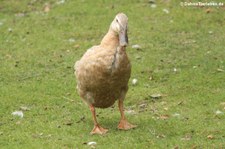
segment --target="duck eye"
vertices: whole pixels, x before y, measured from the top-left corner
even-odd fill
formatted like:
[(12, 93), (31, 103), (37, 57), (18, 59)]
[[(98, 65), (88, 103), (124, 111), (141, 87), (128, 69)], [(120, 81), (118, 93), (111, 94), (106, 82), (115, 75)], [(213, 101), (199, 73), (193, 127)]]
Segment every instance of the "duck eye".
[(116, 20), (117, 24), (119, 22), (117, 18)]

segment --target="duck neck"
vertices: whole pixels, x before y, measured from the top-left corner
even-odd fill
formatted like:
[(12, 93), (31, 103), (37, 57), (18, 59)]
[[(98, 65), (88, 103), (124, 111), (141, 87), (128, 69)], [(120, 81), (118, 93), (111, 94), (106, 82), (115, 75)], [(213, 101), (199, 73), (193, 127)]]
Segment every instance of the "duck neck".
[(105, 47), (108, 49), (113, 49), (118, 47), (119, 45), (119, 37), (117, 33), (109, 29), (108, 33), (105, 35), (101, 42), (100, 46)]

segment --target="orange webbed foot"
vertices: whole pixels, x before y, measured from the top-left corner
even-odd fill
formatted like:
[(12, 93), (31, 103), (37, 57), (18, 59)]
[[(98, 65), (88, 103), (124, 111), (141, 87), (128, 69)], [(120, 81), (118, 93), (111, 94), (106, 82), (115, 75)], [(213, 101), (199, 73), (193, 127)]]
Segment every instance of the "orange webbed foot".
[(102, 127), (99, 125), (95, 125), (93, 129), (90, 134), (94, 135), (92, 134), (98, 134), (102, 135), (107, 133), (108, 129), (106, 129)]
[(137, 125), (130, 124), (126, 119), (123, 119), (119, 122), (118, 129), (125, 130), (127, 130), (132, 129), (137, 127)]

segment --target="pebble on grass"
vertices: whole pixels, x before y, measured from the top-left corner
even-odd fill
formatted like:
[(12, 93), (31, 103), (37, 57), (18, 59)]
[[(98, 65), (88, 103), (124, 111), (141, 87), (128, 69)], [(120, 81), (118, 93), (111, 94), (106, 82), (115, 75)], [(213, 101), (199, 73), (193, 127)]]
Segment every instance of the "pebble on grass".
[(12, 115), (16, 116), (20, 116), (18, 117), (23, 118), (24, 115), (22, 111), (16, 111), (12, 113)]
[(70, 38), (68, 41), (71, 43), (75, 42), (75, 39), (74, 38)]
[(164, 12), (167, 14), (169, 14), (169, 10), (167, 9), (163, 9), (163, 13)]
[(65, 2), (65, 0), (61, 0), (56, 3), (56, 4), (61, 5), (59, 4), (64, 4)]
[(135, 77), (132, 81), (132, 85), (137, 85), (138, 81)]
[(87, 145), (97, 145), (97, 143), (93, 141), (89, 142), (88, 141)]
[(158, 6), (155, 4), (151, 4), (151, 8), (156, 8)]
[(224, 113), (223, 112), (219, 110), (218, 109), (215, 113), (217, 114), (215, 115), (219, 115)]
[(137, 50), (141, 49), (141, 46), (137, 44), (133, 45), (132, 46), (133, 49), (137, 49)]
[(162, 98), (162, 95), (160, 94), (153, 94), (149, 96), (153, 99), (158, 99)]

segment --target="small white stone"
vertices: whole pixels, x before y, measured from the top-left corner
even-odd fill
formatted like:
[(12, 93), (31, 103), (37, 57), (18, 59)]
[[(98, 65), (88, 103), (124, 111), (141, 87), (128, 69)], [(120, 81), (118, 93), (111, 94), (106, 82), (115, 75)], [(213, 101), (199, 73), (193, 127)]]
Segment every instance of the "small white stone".
[(97, 145), (97, 143), (93, 141), (89, 142), (86, 144), (90, 146)]
[(181, 115), (178, 113), (174, 113), (173, 116), (175, 117), (179, 117)]
[(217, 110), (216, 113), (217, 115), (222, 114), (224, 113), (219, 110)]
[(219, 68), (216, 70), (219, 72), (224, 72), (224, 70)]
[(154, 99), (158, 99), (162, 98), (162, 95), (159, 93), (155, 94), (150, 95), (150, 97)]
[(75, 42), (75, 39), (74, 38), (70, 38), (68, 41), (72, 43), (73, 42)]
[(21, 106), (20, 109), (20, 110), (25, 111), (29, 111), (31, 109), (25, 106)]
[(167, 14), (169, 14), (169, 10), (167, 9), (163, 9), (163, 13), (164, 12)]
[(61, 0), (56, 3), (59, 5), (65, 3), (65, 0)]
[(136, 85), (138, 81), (135, 77), (132, 81), (132, 85)]
[(138, 114), (133, 110), (125, 110), (125, 113), (128, 114), (133, 115)]
[(12, 32), (12, 28), (8, 28), (8, 31), (11, 32)]
[(212, 34), (213, 34), (213, 31), (210, 31), (207, 33)]
[(152, 8), (156, 8), (158, 6), (156, 4), (152, 4), (151, 7)]
[(141, 46), (137, 44), (131, 46), (133, 47), (131, 48), (136, 49), (141, 49)]
[(207, 51), (206, 54), (210, 54), (211, 52), (212, 51)]
[(16, 111), (12, 113), (12, 115), (21, 117), (22, 119), (24, 115), (22, 111)]

